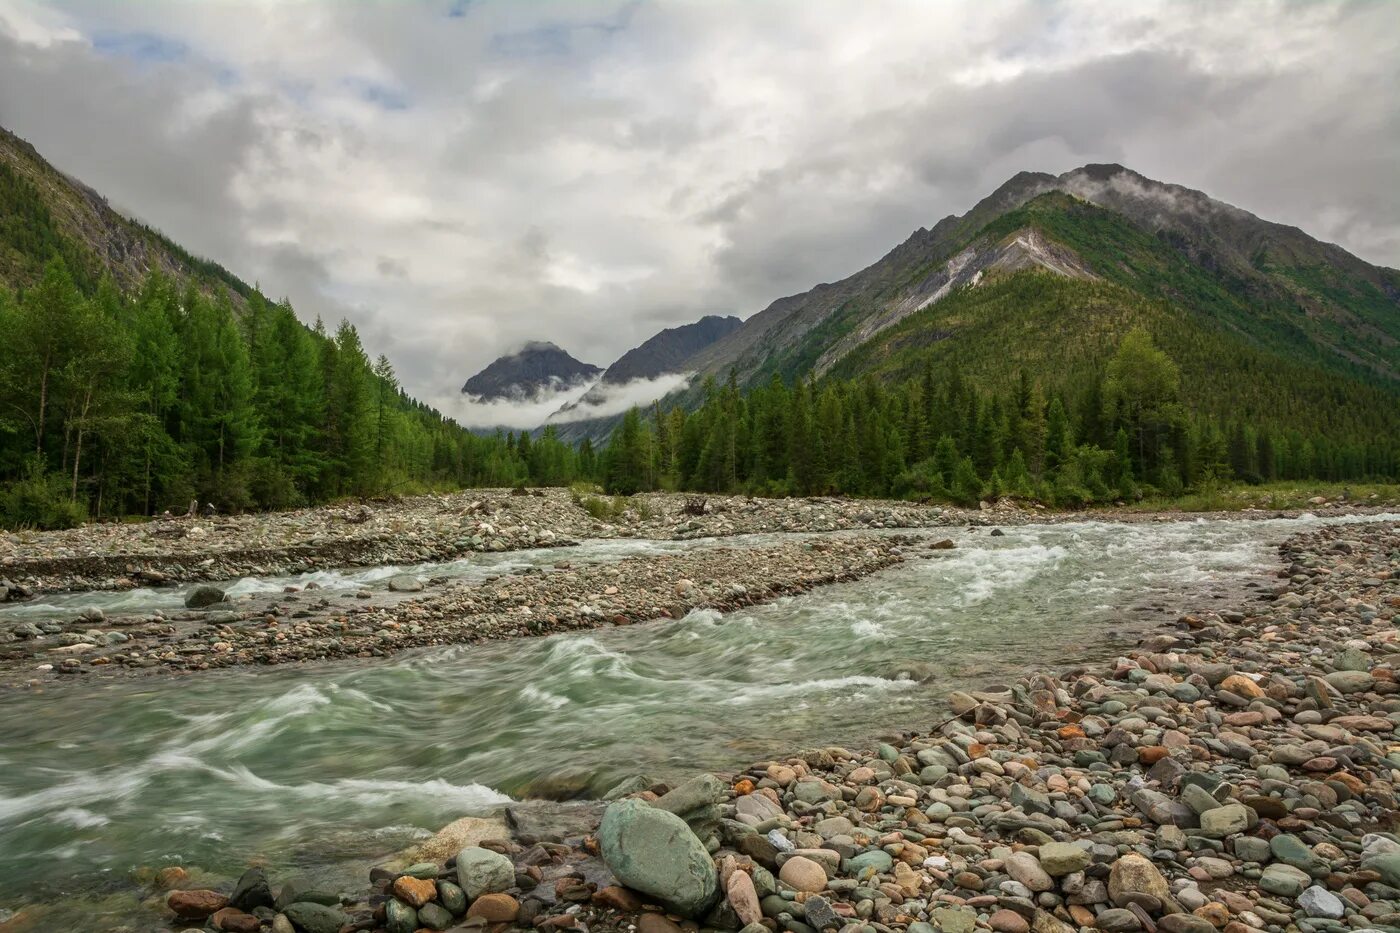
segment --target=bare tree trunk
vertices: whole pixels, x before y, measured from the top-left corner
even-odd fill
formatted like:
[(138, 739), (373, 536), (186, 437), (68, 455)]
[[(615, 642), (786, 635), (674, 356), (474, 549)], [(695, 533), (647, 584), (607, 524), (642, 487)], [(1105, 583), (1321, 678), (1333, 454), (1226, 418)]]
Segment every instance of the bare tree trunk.
[(78, 426), (76, 432), (76, 441), (73, 465), (71, 495), (71, 501), (76, 502), (77, 498), (79, 467), (81, 456), (85, 420), (90, 407), (92, 396), (92, 387), (89, 383), (84, 399), (82, 410), (78, 420)]

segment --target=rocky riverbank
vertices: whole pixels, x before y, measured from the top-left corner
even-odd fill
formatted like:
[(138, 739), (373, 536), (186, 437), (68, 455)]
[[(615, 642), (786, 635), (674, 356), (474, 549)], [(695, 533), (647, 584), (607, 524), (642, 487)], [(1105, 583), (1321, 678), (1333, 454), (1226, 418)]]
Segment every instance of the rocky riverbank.
[[(1055, 513), (1005, 500), (970, 509), (887, 500), (832, 498), (772, 499), (656, 493), (616, 499), (550, 488), (533, 490), (479, 489), (452, 494), (395, 498), (358, 504), (233, 516), (167, 517), (139, 523), (87, 525), (63, 532), (0, 531), (0, 604), (47, 592), (126, 589), (196, 582), (219, 582), (247, 576), (286, 576), (328, 569), (441, 562), (474, 554), (568, 545), (584, 539), (686, 540), (747, 534), (1019, 524), (1084, 520), (1132, 522), (1205, 518), (1253, 519), (1298, 516), (1303, 510), (1248, 509), (1229, 513), (1162, 513), (1119, 510)], [(1385, 510), (1385, 503), (1333, 500), (1308, 505), (1318, 515), (1363, 514)]]
[(230, 580), (245, 576), (289, 575), (330, 568), (439, 562), (481, 552), (499, 552), (567, 544), (581, 539), (640, 538), (671, 540), (773, 532), (819, 532), (872, 528), (918, 528), (988, 522), (1007, 524), (1027, 520), (1021, 510), (1008, 506), (984, 512), (892, 501), (827, 498), (777, 499), (649, 493), (618, 501), (549, 487), (535, 490), (481, 489), (446, 495), (409, 497), (358, 504), (249, 515), (161, 519), (136, 524), (96, 524), (65, 531), (0, 533), (0, 601), (46, 591), (132, 588), (184, 582)]
[(21, 622), (6, 629), (9, 640), (0, 645), (0, 684), (40, 686), (47, 681), (123, 673), (204, 671), (224, 668), (350, 658), (380, 658), (411, 648), (540, 635), (683, 616), (698, 608), (728, 611), (872, 573), (902, 559), (902, 542), (887, 536), (787, 540), (771, 546), (738, 549), (723, 546), (574, 567), (564, 560), (547, 571), (519, 573), (470, 584), (439, 579), (394, 578), (388, 593), (344, 592), (328, 595), (313, 589), (290, 592), (254, 605), (226, 601), (216, 587), (199, 587), (188, 596), (189, 611), (109, 618), (91, 609), (67, 623)]
[(1036, 675), (1003, 688), (950, 696), (950, 719), (861, 751), (830, 747), (666, 788), (641, 777), (614, 790), (611, 803), (584, 803), (540, 817), (512, 807), (506, 822), (460, 820), (403, 862), (371, 872), (371, 893), (299, 908), (295, 885), (267, 904), (188, 890), (169, 895), (171, 907), (218, 929), (289, 931), (553, 928), (673, 933), (689, 927), (796, 933), (1058, 933), (1094, 929), (1112, 933), (1327, 933), (1400, 929), (1400, 840), (1394, 782), (1400, 774), (1400, 651), (1400, 526), (1331, 527), (1288, 540), (1273, 597), (1232, 611), (1186, 615), (1107, 669)]

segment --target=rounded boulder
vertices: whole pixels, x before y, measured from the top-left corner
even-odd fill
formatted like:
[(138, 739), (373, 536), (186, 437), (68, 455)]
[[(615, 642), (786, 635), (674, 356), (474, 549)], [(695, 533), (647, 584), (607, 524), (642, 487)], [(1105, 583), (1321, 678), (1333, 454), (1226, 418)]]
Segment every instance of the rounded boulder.
[(706, 848), (680, 817), (635, 799), (614, 802), (607, 809), (598, 830), (598, 840), (604, 862), (616, 878), (627, 887), (652, 896), (674, 913), (693, 918), (704, 915), (717, 900), (719, 890), (718, 873)]

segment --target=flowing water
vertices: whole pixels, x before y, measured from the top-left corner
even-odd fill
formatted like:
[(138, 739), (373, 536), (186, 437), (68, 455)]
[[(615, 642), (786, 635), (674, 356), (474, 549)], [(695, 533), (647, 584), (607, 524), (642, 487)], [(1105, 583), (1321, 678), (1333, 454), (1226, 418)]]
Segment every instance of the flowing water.
[[(1028, 669), (1109, 657), (1129, 646), (1145, 627), (1216, 598), (1238, 599), (1275, 562), (1275, 544), (1320, 520), (1295, 520), (1053, 525), (1007, 528), (1004, 536), (952, 531), (958, 546), (853, 582), (733, 613), (695, 612), (684, 619), (534, 639), (423, 650), (382, 660), (91, 683), (5, 697), (0, 710), (0, 909), (35, 900), (80, 902), (86, 917), (137, 917), (133, 868), (179, 863), (227, 877), (254, 862), (353, 890), (364, 884), (364, 866), (464, 814), (485, 813), (542, 780), (602, 788), (637, 772), (668, 779), (697, 768), (725, 768), (819, 744), (860, 741), (875, 734), (933, 724), (948, 690), (1003, 682)], [(567, 560), (594, 560), (680, 547), (672, 542), (598, 542), (567, 550)], [(547, 565), (560, 555), (502, 555), (494, 573), (516, 565)]]

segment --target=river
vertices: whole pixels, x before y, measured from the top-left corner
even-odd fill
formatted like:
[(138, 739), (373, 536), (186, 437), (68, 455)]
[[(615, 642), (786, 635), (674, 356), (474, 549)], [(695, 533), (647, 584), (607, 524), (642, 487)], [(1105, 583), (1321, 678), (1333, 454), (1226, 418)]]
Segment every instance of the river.
[[(462, 815), (488, 812), (543, 778), (588, 784), (595, 792), (638, 772), (669, 779), (695, 769), (731, 767), (816, 744), (854, 743), (883, 732), (931, 725), (948, 690), (1004, 682), (1027, 671), (1110, 657), (1131, 646), (1143, 629), (1203, 603), (1240, 605), (1249, 585), (1264, 587), (1279, 541), (1322, 520), (1056, 524), (1006, 528), (1004, 533), (935, 530), (922, 537), (954, 537), (958, 548), (922, 556), (867, 578), (727, 615), (698, 611), (681, 620), (488, 644), (421, 650), (382, 660), (83, 683), (6, 696), (0, 715), (0, 909), (34, 900), (65, 902), (90, 920), (138, 917), (130, 874), (137, 868), (181, 863), (218, 876), (235, 876), (253, 861), (348, 889), (364, 885), (363, 867)], [(490, 556), (458, 563), (457, 575), (496, 573), (560, 560), (601, 560), (676, 548), (676, 543), (590, 542), (564, 552)], [(359, 586), (395, 571), (347, 571), (345, 586)], [(85, 598), (76, 594), (60, 598), (54, 610), (72, 612)], [(109, 592), (88, 599), (141, 599)], [(284, 580), (241, 583), (249, 591)]]

